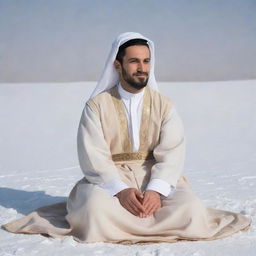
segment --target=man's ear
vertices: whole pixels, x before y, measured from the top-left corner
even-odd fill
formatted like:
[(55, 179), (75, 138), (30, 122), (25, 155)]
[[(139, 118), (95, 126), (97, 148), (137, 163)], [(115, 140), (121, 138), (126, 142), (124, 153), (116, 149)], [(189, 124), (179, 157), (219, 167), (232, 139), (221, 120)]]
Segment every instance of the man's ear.
[(121, 69), (121, 63), (117, 60), (114, 61), (114, 66), (117, 71), (120, 71)]

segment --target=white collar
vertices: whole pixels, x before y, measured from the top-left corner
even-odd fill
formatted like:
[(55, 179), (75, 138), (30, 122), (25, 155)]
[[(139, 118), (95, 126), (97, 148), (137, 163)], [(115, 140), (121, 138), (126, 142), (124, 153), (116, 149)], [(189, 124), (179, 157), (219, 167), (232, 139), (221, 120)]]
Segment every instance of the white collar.
[(127, 91), (124, 89), (123, 88), (119, 82), (118, 85), (118, 91), (121, 97), (122, 98), (127, 100), (131, 100), (129, 99), (133, 98), (137, 100), (141, 99), (143, 97), (145, 89), (144, 91), (144, 88), (141, 92), (137, 93), (131, 93)]

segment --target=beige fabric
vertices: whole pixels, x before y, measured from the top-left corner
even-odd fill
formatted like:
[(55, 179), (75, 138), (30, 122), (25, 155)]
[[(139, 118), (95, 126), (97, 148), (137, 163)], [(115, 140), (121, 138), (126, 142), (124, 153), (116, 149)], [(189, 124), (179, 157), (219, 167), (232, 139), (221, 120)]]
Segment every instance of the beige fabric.
[[(63, 203), (44, 207), (18, 220), (4, 225), (5, 230), (17, 233), (43, 233), (54, 237), (58, 236), (71, 235), (79, 242), (97, 242), (101, 241), (119, 243), (158, 242), (164, 241), (173, 242), (180, 240), (210, 240), (228, 236), (240, 230), (246, 229), (250, 224), (250, 219), (240, 214), (214, 209), (207, 209), (192, 191), (185, 177), (180, 174), (183, 167), (185, 147), (184, 130), (180, 119), (174, 109), (174, 105), (164, 97), (151, 89), (147, 89), (144, 100), (141, 130), (141, 138), (140, 153), (153, 151), (155, 160), (136, 160), (113, 162), (112, 155), (129, 153), (130, 147), (127, 122), (115, 88), (97, 96), (89, 101), (86, 106), (81, 119), (78, 135), (78, 150), (80, 165), (85, 177), (78, 182), (70, 193), (67, 203)], [(163, 179), (171, 185), (176, 186), (176, 193), (162, 200), (162, 207), (153, 215), (147, 218), (140, 218), (133, 215), (121, 206), (117, 198), (111, 196), (97, 184), (110, 181), (119, 178), (129, 186), (144, 190), (150, 179), (155, 178)], [(86, 114), (88, 107), (90, 111)]]

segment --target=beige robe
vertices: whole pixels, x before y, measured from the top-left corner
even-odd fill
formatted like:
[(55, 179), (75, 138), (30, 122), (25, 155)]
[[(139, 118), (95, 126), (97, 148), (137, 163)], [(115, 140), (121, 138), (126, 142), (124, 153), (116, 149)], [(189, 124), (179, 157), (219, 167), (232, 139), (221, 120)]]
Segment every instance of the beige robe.
[[(176, 113), (172, 102), (157, 92), (149, 88), (145, 88), (140, 133), (140, 143), (139, 152), (132, 152), (124, 106), (115, 87), (100, 94), (88, 101), (84, 111), (88, 108), (92, 111), (85, 119), (85, 112), (83, 112), (78, 131), (78, 153), (80, 165), (85, 177), (77, 183), (71, 192), (67, 202), (43, 207), (20, 219), (2, 226), (7, 230), (16, 233), (38, 233), (45, 234), (55, 237), (67, 235), (72, 235), (75, 240), (82, 242), (95, 242), (134, 243), (162, 241), (173, 242), (180, 240), (211, 240), (228, 236), (238, 231), (249, 227), (251, 220), (240, 214), (214, 209), (206, 208), (200, 200), (192, 191), (185, 177), (181, 174), (184, 162), (185, 142), (183, 126), (181, 121)], [(112, 196), (98, 185), (116, 179), (120, 179), (130, 187), (134, 187), (144, 191), (149, 181), (156, 178), (164, 180), (177, 189), (174, 194), (162, 199), (162, 207), (151, 216), (144, 218), (136, 217), (120, 205), (118, 198)]]

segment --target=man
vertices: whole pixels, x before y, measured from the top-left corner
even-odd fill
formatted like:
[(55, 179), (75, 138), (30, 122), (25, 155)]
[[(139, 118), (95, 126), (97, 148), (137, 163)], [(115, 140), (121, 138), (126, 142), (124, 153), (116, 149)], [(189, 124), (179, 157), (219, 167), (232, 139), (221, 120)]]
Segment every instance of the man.
[(65, 220), (61, 219), (63, 203), (40, 209), (22, 219), (4, 226), (8, 230), (12, 232), (45, 233), (54, 236), (72, 235), (77, 240), (83, 242), (98, 242), (131, 243), (157, 241), (198, 240), (209, 240), (224, 237), (232, 234), (249, 226), (250, 220), (242, 215), (214, 209), (207, 209), (193, 193), (182, 173), (185, 148), (185, 141), (183, 125), (175, 109), (174, 103), (159, 93), (154, 75), (154, 45), (150, 40), (137, 33), (124, 33), (117, 38), (113, 45), (102, 76), (91, 97), (87, 102), (83, 111), (78, 130), (78, 155), (81, 168), (85, 176), (77, 183), (71, 192), (66, 207)]
[[(143, 88), (147, 85), (150, 68), (150, 53), (148, 45), (146, 40), (142, 39), (134, 39), (127, 42), (121, 46), (117, 55), (116, 59), (114, 63), (115, 67), (119, 74), (120, 80), (120, 91), (122, 88), (127, 92), (135, 94), (143, 92)], [(118, 183), (122, 186), (127, 187), (115, 194), (119, 200), (121, 205), (130, 212), (136, 216), (145, 217), (149, 216), (159, 209), (161, 205), (160, 195), (160, 191), (146, 190), (143, 195), (142, 192), (136, 188), (128, 188), (127, 184)], [(130, 133), (130, 137), (134, 137), (133, 131), (131, 128)], [(166, 186), (169, 186), (167, 182)], [(132, 114), (136, 114), (136, 112)]]
[[(150, 51), (146, 40), (142, 39), (133, 39), (123, 44), (119, 50), (114, 65), (119, 74), (120, 82), (118, 86), (120, 93), (127, 93), (129, 98), (129, 93), (132, 98), (135, 93), (134, 97), (139, 97), (138, 104), (142, 104), (143, 94), (144, 87), (147, 85), (150, 69)], [(154, 180), (154, 183), (151, 182), (143, 195), (137, 188), (128, 188), (128, 186), (120, 180), (113, 182), (110, 186), (107, 184), (102, 185), (102, 187), (110, 187), (110, 194), (117, 196), (122, 206), (135, 215), (139, 215), (141, 217), (145, 217), (150, 215), (160, 208), (161, 202), (160, 197), (162, 188), (160, 186), (164, 186), (167, 193), (164, 193), (167, 195), (170, 189), (170, 185), (165, 181)], [(130, 102), (123, 100), (126, 107), (128, 120), (131, 120), (129, 125), (131, 129), (129, 131), (131, 139), (137, 138), (137, 141), (133, 141), (134, 146), (140, 142), (138, 140), (139, 126), (135, 124), (137, 119), (140, 123), (140, 118), (137, 117), (137, 111), (133, 112), (129, 112), (129, 106), (133, 107), (131, 104), (140, 112), (136, 102)], [(87, 145), (81, 145), (84, 135), (80, 133), (80, 137), (78, 139), (78, 144), (82, 148)], [(84, 153), (82, 149), (77, 151), (82, 153), (80, 154), (81, 163), (85, 162), (83, 160)], [(158, 190), (154, 191), (154, 188), (152, 188), (158, 184)], [(138, 151), (138, 147), (133, 151)], [(134, 122), (130, 119), (134, 118)], [(141, 203), (139, 199), (141, 199)]]

